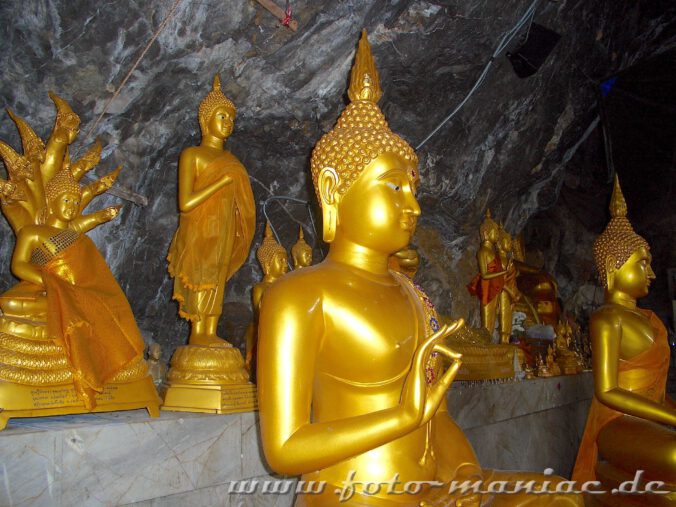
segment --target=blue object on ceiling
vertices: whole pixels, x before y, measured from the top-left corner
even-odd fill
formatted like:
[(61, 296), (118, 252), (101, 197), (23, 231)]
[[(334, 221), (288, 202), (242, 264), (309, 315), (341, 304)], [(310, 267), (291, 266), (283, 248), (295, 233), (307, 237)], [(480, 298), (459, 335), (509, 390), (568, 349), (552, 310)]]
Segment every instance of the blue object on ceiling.
[(602, 95), (604, 98), (607, 97), (610, 92), (614, 86), (617, 80), (617, 76), (614, 76), (602, 82), (600, 86)]

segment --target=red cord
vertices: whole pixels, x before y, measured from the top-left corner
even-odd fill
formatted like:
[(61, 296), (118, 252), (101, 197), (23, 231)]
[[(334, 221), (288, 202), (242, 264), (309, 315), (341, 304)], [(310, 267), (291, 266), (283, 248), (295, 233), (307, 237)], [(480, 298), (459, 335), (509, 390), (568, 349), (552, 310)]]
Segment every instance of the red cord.
[(290, 27), (289, 26), (292, 20), (292, 9), (289, 1), (287, 1), (285, 13), (285, 17), (281, 20), (281, 24), (286, 27)]

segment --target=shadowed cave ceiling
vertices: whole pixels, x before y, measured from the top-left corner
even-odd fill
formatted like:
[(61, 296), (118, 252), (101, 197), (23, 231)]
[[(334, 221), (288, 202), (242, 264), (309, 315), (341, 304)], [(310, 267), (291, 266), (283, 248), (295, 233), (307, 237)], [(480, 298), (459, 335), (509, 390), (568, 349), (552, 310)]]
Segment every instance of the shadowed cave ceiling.
[[(124, 203), (120, 218), (91, 233), (126, 293), (146, 340), (163, 344), (165, 358), (187, 338), (187, 323), (179, 321), (166, 268), (166, 253), (177, 224), (176, 183), (178, 155), (183, 148), (199, 143), (197, 108), (216, 72), (221, 75), (224, 92), (239, 108), (234, 133), (225, 145), (244, 163), (250, 175), (258, 209), (257, 231), (248, 261), (228, 285), (220, 334), (238, 344), (251, 315), (250, 288), (262, 276), (254, 254), (263, 232), (262, 201), (276, 194), (314, 201), (308, 170), (312, 146), (334, 123), (346, 102), (348, 75), (361, 28), (367, 28), (384, 91), (380, 104), (393, 130), (415, 146), (467, 95), (502, 37), (518, 20), (532, 2), (521, 0), (402, 1), (290, 1), (299, 31), (291, 31), (252, 0), (84, 2), (7, 0), (0, 5), (0, 61), (3, 69), (0, 103), (25, 118), (44, 139), (49, 135), (55, 112), (46, 92), (52, 90), (66, 99), (82, 119), (80, 136), (70, 148), (75, 159), (98, 137), (104, 146), (99, 175), (124, 164), (118, 186), (148, 200), (144, 207), (109, 196), (97, 200), (96, 206)], [(464, 288), (474, 273), (479, 224), (488, 206), (513, 234), (526, 229), (527, 247), (541, 250), (554, 274), (562, 277), (562, 296), (573, 305), (580, 303), (580, 288), (593, 292), (594, 276), (591, 266), (591, 240), (605, 225), (609, 188), (603, 157), (596, 92), (601, 79), (644, 58), (676, 47), (675, 7), (669, 2), (541, 0), (534, 21), (561, 34), (561, 39), (538, 72), (527, 79), (517, 78), (504, 54), (497, 57), (485, 81), (454, 118), (419, 150), (422, 184), (418, 196), (423, 212), (414, 240), (423, 261), (417, 279), (444, 314), (478, 321), (478, 307)], [(298, 220), (310, 225), (304, 208), (269, 205), (270, 217), (287, 249), (295, 242)], [(15, 238), (5, 221), (0, 222), (0, 291), (16, 283), (8, 269)], [(578, 221), (559, 197), (578, 192), (585, 189), (593, 221)], [(18, 149), (21, 144), (10, 118), (2, 114), (0, 138)], [(673, 247), (672, 218), (661, 225)], [(595, 187), (583, 187), (595, 170)], [(674, 260), (667, 254), (662, 269)]]

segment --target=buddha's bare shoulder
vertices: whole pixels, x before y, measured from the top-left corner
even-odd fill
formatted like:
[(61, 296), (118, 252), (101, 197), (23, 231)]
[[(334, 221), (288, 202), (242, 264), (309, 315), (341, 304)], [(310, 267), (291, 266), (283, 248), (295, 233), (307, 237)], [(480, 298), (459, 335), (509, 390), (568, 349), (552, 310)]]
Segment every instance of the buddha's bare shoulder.
[(620, 305), (612, 303), (605, 303), (592, 313), (590, 321), (591, 325), (615, 325), (620, 323), (622, 319), (630, 310)]
[(313, 304), (333, 287), (340, 280), (344, 279), (344, 274), (335, 264), (328, 262), (324, 262), (290, 272), (273, 283), (265, 292), (263, 302), (271, 300), (283, 300), (294, 301), (300, 304)]

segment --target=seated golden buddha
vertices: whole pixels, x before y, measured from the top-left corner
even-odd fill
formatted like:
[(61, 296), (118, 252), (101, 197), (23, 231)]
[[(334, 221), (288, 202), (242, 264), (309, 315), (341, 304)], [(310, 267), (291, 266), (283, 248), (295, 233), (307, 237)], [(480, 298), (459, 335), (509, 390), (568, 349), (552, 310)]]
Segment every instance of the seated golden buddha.
[[(93, 242), (86, 236), (86, 232), (118, 215), (119, 207), (110, 207), (85, 216), (82, 212), (94, 197), (110, 188), (119, 170), (83, 188), (76, 181), (97, 163), (100, 146), (96, 146), (76, 163), (70, 164), (67, 148), (78, 133), (79, 119), (63, 99), (50, 94), (57, 107), (56, 123), (46, 147), (25, 121), (11, 115), (19, 128), (24, 148), (24, 155), (20, 155), (4, 143), (0, 143), (0, 151), (8, 171), (11, 191), (2, 194), (2, 209), (17, 236), (10, 269), (21, 281), (0, 296), (0, 430), (10, 417), (59, 414), (87, 411), (146, 407), (156, 415), (159, 401), (143, 358), (144, 344), (125, 296)], [(97, 405), (97, 398), (111, 382), (118, 384), (116, 392)]]
[(676, 404), (664, 394), (670, 362), (666, 328), (653, 312), (639, 308), (635, 300), (647, 295), (651, 281), (655, 278), (648, 243), (635, 232), (626, 217), (627, 207), (616, 176), (610, 210), (612, 219), (594, 245), (595, 262), (605, 289), (604, 304), (591, 316), (590, 325), (595, 392), (572, 478), (579, 481), (597, 480), (602, 482), (604, 491), (617, 487), (620, 482), (634, 479), (638, 471), (642, 471), (640, 490), (650, 481), (663, 481), (662, 490), (671, 490), (672, 494), (595, 497), (594, 501), (602, 505), (676, 505), (676, 431)]
[[(430, 300), (405, 276), (388, 269), (388, 257), (408, 245), (421, 210), (414, 196), (418, 181), (417, 158), (411, 147), (391, 131), (377, 104), (381, 94), (377, 73), (365, 33), (360, 42), (348, 93), (351, 101), (334, 128), (317, 143), (311, 159), (312, 178), (323, 215), (323, 237), (331, 246), (324, 262), (287, 274), (265, 290), (259, 324), (258, 385), (262, 442), (267, 461), (275, 472), (292, 475), (301, 474), (305, 480), (324, 481), (327, 486), (321, 494), (301, 495), (296, 499), (296, 506), (371, 505), (449, 505), (480, 506), (480, 494), (462, 498), (448, 493), (447, 481), (469, 478), (491, 480), (543, 480), (543, 476), (516, 473), (506, 474), (482, 470), (473, 451), (459, 427), (449, 418), (444, 396), (460, 365), (460, 355), (441, 343), (463, 323), (440, 326)], [(581, 505), (578, 497), (567, 495), (516, 495), (496, 495), (491, 505)], [(335, 492), (350, 478), (356, 482), (354, 495), (342, 503)], [(423, 486), (420, 492), (402, 490), (402, 485), (410, 481), (440, 481), (440, 487)], [(376, 491), (363, 487), (365, 482), (386, 482), (394, 480), (400, 484)], [(442, 360), (451, 361), (445, 372), (439, 367)]]

